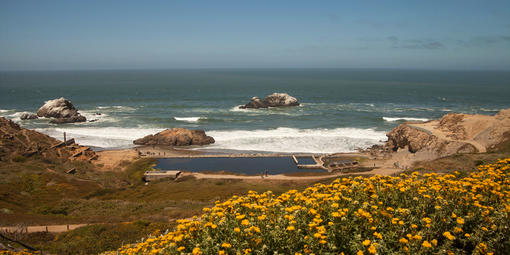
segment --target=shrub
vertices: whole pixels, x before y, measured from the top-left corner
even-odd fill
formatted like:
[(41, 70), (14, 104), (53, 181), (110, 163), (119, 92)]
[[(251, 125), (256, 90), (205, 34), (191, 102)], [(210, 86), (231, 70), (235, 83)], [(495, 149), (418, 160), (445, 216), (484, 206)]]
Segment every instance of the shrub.
[(252, 191), (246, 196), (235, 196), (224, 202), (218, 201), (213, 208), (205, 208), (200, 220), (180, 220), (176, 230), (165, 235), (153, 236), (138, 244), (127, 245), (118, 250), (107, 254), (168, 254), (188, 253), (199, 254), (271, 254), (275, 253), (282, 254), (388, 254), (393, 253), (438, 254), (504, 254), (510, 250), (510, 181), (510, 157), (493, 164), (479, 166), (478, 171), (461, 178), (459, 173), (442, 175), (413, 173), (409, 175), (403, 174), (397, 177), (385, 176), (361, 177), (337, 179), (328, 185), (318, 184), (303, 191), (291, 190), (277, 197), (270, 191), (260, 194)]

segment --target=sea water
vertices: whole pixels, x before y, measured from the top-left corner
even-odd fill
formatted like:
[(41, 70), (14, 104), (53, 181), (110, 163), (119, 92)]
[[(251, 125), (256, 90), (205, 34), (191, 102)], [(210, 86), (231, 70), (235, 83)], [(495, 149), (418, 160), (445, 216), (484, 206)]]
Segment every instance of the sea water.
[[(202, 129), (215, 138), (216, 143), (199, 149), (212, 151), (273, 152), (301, 152), (320, 153), (347, 152), (381, 143), (386, 140), (386, 133), (406, 120), (424, 120), (435, 119), (452, 112), (494, 114), (501, 108), (510, 108), (510, 72), (496, 71), (450, 71), (339, 69), (209, 69), (205, 70), (133, 70), (0, 72), (0, 115), (15, 121), (24, 127), (34, 129), (60, 139), (64, 131), (80, 144), (105, 148), (128, 148), (133, 146), (132, 140), (170, 128), (179, 127), (193, 129)], [(68, 98), (90, 122), (67, 124), (50, 124), (48, 119), (28, 120), (22, 122), (19, 118), (22, 112), (34, 112), (48, 100), (60, 97)], [(301, 105), (297, 107), (261, 109), (238, 109), (240, 105), (247, 104), (254, 95), (262, 98), (274, 92), (285, 92), (298, 99)]]

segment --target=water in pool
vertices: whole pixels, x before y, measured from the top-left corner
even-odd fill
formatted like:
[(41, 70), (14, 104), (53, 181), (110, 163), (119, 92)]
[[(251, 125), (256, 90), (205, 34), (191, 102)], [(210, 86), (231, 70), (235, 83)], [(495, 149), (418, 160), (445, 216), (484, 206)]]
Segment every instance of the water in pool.
[(291, 157), (271, 157), (249, 158), (237, 158), (215, 157), (210, 158), (170, 158), (158, 159), (158, 163), (155, 169), (170, 170), (182, 170), (195, 172), (212, 171), (225, 171), (233, 173), (238, 173), (251, 175), (255, 175), (263, 173), (267, 170), (268, 174), (279, 174), (301, 172), (325, 172), (325, 170), (317, 169), (298, 169)]

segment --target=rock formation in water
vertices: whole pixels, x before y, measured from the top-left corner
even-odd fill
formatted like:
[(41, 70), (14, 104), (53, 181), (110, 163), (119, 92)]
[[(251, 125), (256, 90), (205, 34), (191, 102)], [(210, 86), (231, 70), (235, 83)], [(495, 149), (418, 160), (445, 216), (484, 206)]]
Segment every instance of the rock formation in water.
[(57, 99), (46, 101), (44, 105), (37, 111), (37, 116), (41, 117), (54, 118), (50, 123), (55, 123), (59, 124), (63, 123), (84, 122), (86, 121), (86, 117), (82, 116), (70, 101), (62, 97)]
[(269, 95), (262, 101), (257, 97), (253, 97), (249, 103), (243, 106), (238, 107), (242, 109), (251, 108), (256, 109), (261, 108), (276, 107), (299, 106), (299, 103), (297, 99), (291, 96), (286, 93), (274, 93), (270, 95)]
[(137, 145), (154, 145), (177, 146), (202, 145), (213, 144), (216, 141), (211, 136), (207, 136), (203, 130), (190, 130), (182, 128), (175, 128), (171, 129), (167, 129), (158, 133), (154, 135), (149, 135), (139, 139), (135, 140), (133, 143)]
[(435, 120), (422, 123), (413, 123), (409, 122), (400, 125), (387, 134), (388, 140), (384, 147), (388, 150), (394, 151), (405, 149), (414, 154), (420, 155), (422, 159), (431, 159), (461, 153), (487, 152), (510, 137), (510, 109), (501, 110), (496, 116), (481, 115), (459, 114), (450, 113), (444, 116), (439, 120)]
[(38, 119), (38, 116), (37, 115), (32, 113), (25, 112), (21, 114), (20, 118), (21, 120), (25, 120)]
[(251, 108), (255, 109), (262, 108), (268, 108), (268, 107), (261, 99), (257, 97), (253, 97), (249, 103), (243, 106), (240, 106), (241, 109)]
[(295, 98), (291, 96), (286, 93), (274, 93), (270, 95), (269, 95), (264, 99), (264, 103), (270, 107), (276, 107), (295, 106), (299, 106), (299, 103), (296, 98)]
[(66, 160), (84, 160), (88, 161), (98, 158), (94, 151), (87, 147), (81, 146), (75, 143), (73, 138), (63, 142), (51, 137), (33, 130), (26, 129), (21, 127), (17, 124), (0, 116), (0, 161), (17, 160), (22, 160), (37, 155), (41, 158), (52, 159), (58, 158)]

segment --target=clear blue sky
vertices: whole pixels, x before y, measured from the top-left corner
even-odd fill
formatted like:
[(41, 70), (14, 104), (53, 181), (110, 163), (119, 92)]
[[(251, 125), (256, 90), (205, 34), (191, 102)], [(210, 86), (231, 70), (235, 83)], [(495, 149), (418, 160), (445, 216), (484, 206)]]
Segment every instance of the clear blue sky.
[(362, 0), (350, 1), (173, 1), (87, 0), (83, 1), (0, 0), (0, 70), (114, 69), (135, 68), (297, 68), (306, 67), (329, 68), (397, 68), (438, 69), (499, 69), (510, 70), (510, 1), (453, 0), (429, 1), (366, 1)]

